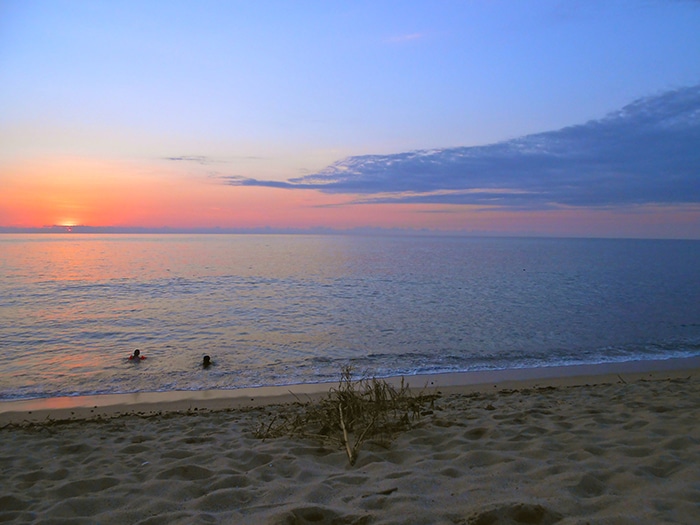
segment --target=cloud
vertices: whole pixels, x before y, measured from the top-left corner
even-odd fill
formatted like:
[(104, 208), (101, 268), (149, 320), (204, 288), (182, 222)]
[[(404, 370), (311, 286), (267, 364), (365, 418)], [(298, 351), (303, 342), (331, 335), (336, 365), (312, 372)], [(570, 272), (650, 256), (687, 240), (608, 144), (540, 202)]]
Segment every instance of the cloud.
[(295, 189), (315, 189), (326, 193), (355, 195), (362, 202), (385, 202), (467, 204), (522, 209), (543, 209), (562, 206), (587, 207), (611, 207), (642, 204), (700, 203), (700, 85), (675, 90), (638, 100), (601, 119), (574, 126), (485, 146), (412, 151), (398, 154), (354, 156), (338, 161), (318, 173), (290, 179), (285, 182), (238, 178), (229, 179), (228, 184)]
[(427, 36), (423, 33), (412, 33), (410, 34), (406, 34), (390, 37), (386, 39), (386, 42), (391, 43), (401, 43), (413, 41), (425, 38)]
[(203, 165), (209, 165), (213, 160), (206, 156), (196, 155), (184, 155), (182, 156), (166, 157), (164, 160), (183, 162), (191, 162)]

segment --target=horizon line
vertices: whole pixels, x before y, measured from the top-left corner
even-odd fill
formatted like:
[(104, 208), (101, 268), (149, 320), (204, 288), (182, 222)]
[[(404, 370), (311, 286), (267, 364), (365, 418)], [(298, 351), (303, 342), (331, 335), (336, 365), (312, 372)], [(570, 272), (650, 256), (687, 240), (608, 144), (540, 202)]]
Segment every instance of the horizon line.
[(222, 234), (254, 235), (258, 234), (283, 235), (386, 235), (457, 237), (527, 238), (568, 239), (647, 240), (673, 240), (700, 241), (700, 238), (686, 237), (661, 237), (584, 235), (568, 234), (548, 234), (541, 232), (503, 232), (484, 230), (447, 230), (420, 228), (355, 227), (351, 228), (312, 227), (306, 228), (282, 228), (269, 226), (248, 228), (214, 227), (176, 227), (120, 226), (53, 225), (37, 227), (0, 226), (0, 234), (52, 234), (56, 235), (87, 234)]

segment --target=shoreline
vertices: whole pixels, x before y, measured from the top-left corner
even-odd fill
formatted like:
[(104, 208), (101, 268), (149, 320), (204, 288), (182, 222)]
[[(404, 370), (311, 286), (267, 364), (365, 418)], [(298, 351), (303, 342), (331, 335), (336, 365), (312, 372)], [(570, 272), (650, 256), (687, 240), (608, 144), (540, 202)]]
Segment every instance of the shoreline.
[[(132, 414), (153, 414), (207, 410), (214, 411), (292, 403), (296, 401), (310, 401), (324, 397), (338, 382), (308, 383), (282, 386), (252, 387), (229, 390), (212, 390), (126, 393), (0, 401), (0, 426), (35, 423), (45, 421), (80, 420)], [(700, 373), (700, 357), (648, 360), (579, 365), (414, 375), (383, 378), (388, 384), (397, 385), (403, 380), (414, 390), (436, 391), (445, 394), (463, 394), (534, 388), (557, 387), (633, 382), (645, 379), (651, 380), (684, 378)]]
[[(289, 392), (255, 390), (255, 397), (231, 397), (231, 391), (211, 391), (167, 401), (167, 396), (135, 395), (127, 405), (123, 396), (115, 396), (100, 408), (44, 408), (32, 414), (37, 420), (0, 424), (0, 462), (6, 489), (0, 497), (0, 522), (35, 523), (174, 525), (329, 523), (359, 525), (437, 524), (442, 525), (522, 524), (551, 525), (666, 523), (700, 524), (700, 435), (700, 376), (699, 359), (684, 360), (494, 372), (411, 377), (408, 382), (442, 394), (408, 419), (408, 426), (363, 440), (363, 427), (330, 426), (328, 432), (312, 422), (301, 435), (286, 431), (288, 421), (309, 424), (304, 407), (286, 403), (297, 399)], [(308, 397), (322, 395), (331, 385), (299, 385)], [(353, 463), (349, 461), (349, 442), (360, 445)], [(263, 433), (281, 422), (283, 431), (273, 435)], [(27, 413), (6, 411), (1, 416), (23, 416)]]

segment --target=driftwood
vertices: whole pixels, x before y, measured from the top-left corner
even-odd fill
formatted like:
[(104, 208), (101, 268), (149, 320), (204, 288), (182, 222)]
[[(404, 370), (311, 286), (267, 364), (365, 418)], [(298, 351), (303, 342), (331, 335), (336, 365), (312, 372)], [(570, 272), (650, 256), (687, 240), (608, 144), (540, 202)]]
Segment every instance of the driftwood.
[(351, 465), (355, 464), (361, 444), (370, 438), (387, 444), (396, 433), (411, 428), (416, 420), (432, 406), (439, 394), (412, 393), (403, 378), (399, 387), (394, 387), (385, 381), (374, 378), (353, 380), (351, 368), (345, 367), (342, 372), (338, 387), (330, 390), (328, 396), (317, 402), (299, 403), (281, 409), (269, 422), (262, 421), (255, 434), (257, 438), (266, 439), (287, 436), (316, 439), (324, 443), (336, 444), (345, 450)]

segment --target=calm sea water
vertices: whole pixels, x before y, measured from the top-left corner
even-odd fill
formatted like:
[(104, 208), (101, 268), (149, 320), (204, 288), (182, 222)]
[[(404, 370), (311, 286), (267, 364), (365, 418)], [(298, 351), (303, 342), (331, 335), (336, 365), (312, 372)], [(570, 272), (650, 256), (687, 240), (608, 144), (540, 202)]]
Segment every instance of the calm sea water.
[[(377, 376), (700, 356), (700, 241), (520, 239), (263, 235), (0, 235), (0, 399), (125, 392), (211, 389), (337, 380), (342, 367), (349, 364), (358, 372)], [(126, 359), (136, 347), (148, 358), (138, 364)], [(216, 365), (204, 371), (200, 365), (203, 354), (211, 355)]]

